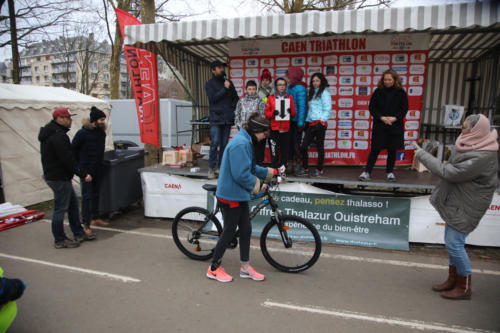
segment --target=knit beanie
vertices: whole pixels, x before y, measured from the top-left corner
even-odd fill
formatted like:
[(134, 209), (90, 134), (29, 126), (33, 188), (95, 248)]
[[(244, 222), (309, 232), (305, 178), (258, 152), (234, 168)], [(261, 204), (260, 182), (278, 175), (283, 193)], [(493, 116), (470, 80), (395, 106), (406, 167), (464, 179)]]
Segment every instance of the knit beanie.
[(301, 81), (304, 76), (304, 71), (299, 67), (298, 67), (293, 66), (288, 68), (287, 73), (288, 77), (290, 81), (290, 84), (294, 85)]
[(99, 119), (102, 118), (106, 118), (106, 114), (95, 106), (92, 106), (90, 114), (90, 122), (93, 123)]
[(272, 81), (272, 77), (270, 71), (268, 69), (264, 69), (262, 72), (261, 76), (260, 81), (264, 81), (262, 80), (266, 79), (271, 82)]

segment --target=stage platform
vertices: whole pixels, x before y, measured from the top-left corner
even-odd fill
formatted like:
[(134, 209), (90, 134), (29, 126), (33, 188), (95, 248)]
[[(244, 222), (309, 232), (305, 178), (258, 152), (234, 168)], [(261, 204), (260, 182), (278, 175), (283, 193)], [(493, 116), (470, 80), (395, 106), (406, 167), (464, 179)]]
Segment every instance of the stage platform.
[[(437, 183), (438, 179), (429, 172), (424, 172), (420, 173), (407, 167), (399, 167), (394, 172), (397, 178), (397, 182), (389, 182), (385, 180), (385, 167), (375, 168), (372, 173), (372, 179), (369, 181), (359, 181), (358, 177), (364, 169), (360, 166), (324, 166), (323, 175), (319, 177), (300, 176), (290, 175), (286, 177), (286, 181), (291, 182), (298, 182), (335, 187), (339, 191), (346, 190), (346, 192), (358, 191), (363, 192), (413, 192), (421, 194), (429, 193)], [(207, 178), (208, 174), (208, 161), (201, 159), (197, 161), (200, 171), (196, 172), (190, 172), (190, 168), (185, 167), (181, 168), (173, 168), (169, 166), (155, 165), (141, 169), (141, 171), (152, 172), (156, 172), (200, 178)]]

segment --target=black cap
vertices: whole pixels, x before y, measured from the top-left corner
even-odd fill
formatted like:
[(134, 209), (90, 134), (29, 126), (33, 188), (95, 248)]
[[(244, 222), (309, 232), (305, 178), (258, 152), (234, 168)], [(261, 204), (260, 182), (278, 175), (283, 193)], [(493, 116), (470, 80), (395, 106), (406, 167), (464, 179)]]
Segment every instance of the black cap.
[(210, 63), (210, 69), (213, 69), (220, 66), (225, 67), (228, 65), (225, 63), (220, 62), (222, 61), (216, 60)]

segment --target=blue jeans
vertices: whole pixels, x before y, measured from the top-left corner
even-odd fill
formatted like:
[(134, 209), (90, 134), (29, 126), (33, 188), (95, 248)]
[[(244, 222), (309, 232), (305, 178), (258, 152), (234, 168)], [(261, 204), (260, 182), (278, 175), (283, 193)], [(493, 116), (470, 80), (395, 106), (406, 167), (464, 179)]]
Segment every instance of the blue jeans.
[[(218, 164), (220, 166), (224, 150), (227, 144), (231, 129), (231, 125), (227, 124), (222, 125), (210, 125), (210, 138), (211, 140), (209, 158), (209, 168), (213, 169)], [(217, 160), (217, 151), (220, 146), (219, 158)]]
[(74, 190), (71, 181), (58, 181), (46, 180), (46, 182), (52, 190), (54, 194), (54, 207), (52, 219), (52, 232), (56, 243), (67, 239), (64, 229), (63, 223), (64, 219), (64, 215), (67, 211), (71, 230), (75, 236), (81, 235), (85, 234), (80, 223), (78, 204), (78, 201)]
[(83, 178), (80, 178), (81, 180), (82, 206), (82, 222), (86, 227), (90, 226), (91, 219), (97, 219), (99, 216), (99, 199), (101, 178), (97, 176), (92, 178), (92, 182), (85, 182)]
[(471, 275), (471, 268), (469, 258), (465, 250), (465, 239), (469, 235), (458, 231), (447, 225), (445, 227), (445, 245), (448, 252), (449, 258), (449, 262), (450, 266), (455, 266), (459, 275), (466, 276)]

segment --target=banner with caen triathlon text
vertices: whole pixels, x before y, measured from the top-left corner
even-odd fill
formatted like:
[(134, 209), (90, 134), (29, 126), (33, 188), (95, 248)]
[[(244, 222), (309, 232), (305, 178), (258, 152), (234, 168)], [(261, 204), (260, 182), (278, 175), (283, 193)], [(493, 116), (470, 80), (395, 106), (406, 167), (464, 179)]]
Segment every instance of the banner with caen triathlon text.
[[(306, 219), (316, 227), (324, 243), (330, 243), (400, 250), (409, 250), (409, 239), (410, 199), (404, 198), (357, 196), (330, 194), (281, 192), (275, 198), (283, 215), (295, 215)], [(272, 211), (268, 205), (252, 220), (252, 236), (259, 237), (263, 228), (269, 221)], [(261, 199), (249, 202), (250, 211), (260, 203)], [(208, 207), (213, 208), (213, 198), (208, 194)]]
[[(159, 136), (159, 103), (158, 92), (157, 63), (156, 54), (143, 49), (125, 45), (124, 52), (135, 97), (140, 132), (141, 142), (154, 145), (160, 149)], [(129, 25), (138, 25), (143, 24), (137, 18), (122, 10), (115, 8), (116, 13), (122, 35), (124, 37), (124, 26)]]
[[(408, 95), (409, 107), (404, 126), (404, 141), (405, 149), (397, 152), (396, 165), (409, 165), (413, 159), (413, 144), (418, 138), (422, 111), (430, 36), (427, 32), (411, 34), (351, 35), (289, 39), (234, 41), (228, 42), (229, 52), (229, 76), (239, 95), (243, 96), (246, 84), (250, 80), (258, 81), (264, 69), (270, 70), (273, 80), (279, 77), (283, 77), (290, 66), (301, 67), (305, 73), (304, 82), (308, 87), (313, 73), (320, 72), (325, 76), (329, 85), (328, 90), (332, 99), (332, 109), (324, 141), (325, 155), (324, 164), (329, 165), (353, 165), (366, 164), (370, 150), (371, 133), (373, 122), (369, 110), (369, 101), (381, 78), (384, 71), (391, 68), (397, 72)], [(315, 147), (309, 147), (309, 162), (314, 165), (317, 161), (317, 151)], [(379, 155), (378, 164), (384, 164), (387, 156), (385, 151)]]

